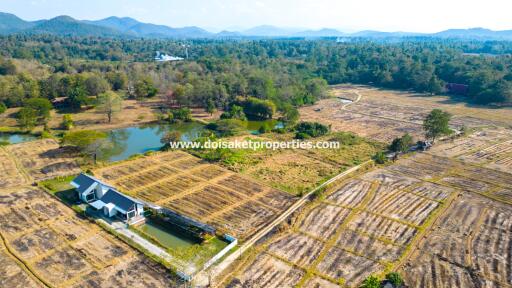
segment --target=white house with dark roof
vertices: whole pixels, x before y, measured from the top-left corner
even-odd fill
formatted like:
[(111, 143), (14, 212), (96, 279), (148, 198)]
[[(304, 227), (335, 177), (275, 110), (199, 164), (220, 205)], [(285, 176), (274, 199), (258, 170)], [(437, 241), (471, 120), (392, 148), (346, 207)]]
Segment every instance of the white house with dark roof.
[(76, 188), (80, 200), (90, 205), (97, 210), (102, 210), (104, 215), (108, 217), (117, 217), (126, 222), (137, 221), (144, 218), (143, 213), (144, 203), (133, 198), (123, 194), (100, 180), (81, 172), (71, 183), (72, 186)]

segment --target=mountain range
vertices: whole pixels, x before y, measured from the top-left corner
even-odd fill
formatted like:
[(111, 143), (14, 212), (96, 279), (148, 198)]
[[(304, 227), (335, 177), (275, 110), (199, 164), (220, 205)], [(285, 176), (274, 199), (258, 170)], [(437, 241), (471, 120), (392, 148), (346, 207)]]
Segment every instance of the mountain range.
[(512, 30), (496, 31), (482, 28), (462, 29), (451, 29), (431, 34), (407, 32), (386, 32), (367, 30), (354, 33), (345, 33), (335, 29), (325, 28), (318, 30), (310, 30), (302, 28), (285, 28), (268, 25), (263, 25), (240, 31), (222, 31), (216, 34), (195, 26), (177, 28), (167, 26), (140, 22), (132, 18), (114, 16), (99, 20), (78, 20), (68, 16), (59, 16), (48, 20), (26, 21), (12, 14), (0, 12), (0, 35), (5, 35), (18, 33), (39, 34), (51, 34), (69, 36), (133, 37), (159, 38), (215, 38), (278, 37), (282, 38), (299, 37), (306, 38), (337, 37), (382, 38), (425, 37), (486, 40), (512, 40)]

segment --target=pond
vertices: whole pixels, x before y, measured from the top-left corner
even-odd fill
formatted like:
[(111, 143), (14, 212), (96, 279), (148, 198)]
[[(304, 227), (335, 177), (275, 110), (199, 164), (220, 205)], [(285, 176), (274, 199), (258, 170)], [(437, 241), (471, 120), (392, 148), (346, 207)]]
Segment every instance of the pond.
[(246, 122), (247, 124), (247, 129), (251, 134), (256, 135), (260, 134), (259, 129), (265, 125), (271, 129), (277, 129), (284, 128), (284, 124), (281, 122), (277, 120), (273, 119), (269, 119), (267, 120), (250, 120)]
[(146, 234), (156, 239), (159, 243), (168, 248), (174, 249), (179, 248), (187, 248), (199, 243), (196, 239), (184, 233), (177, 228), (173, 229), (170, 227), (165, 227), (149, 220), (146, 223), (137, 228)]
[[(198, 138), (205, 129), (203, 124), (195, 122), (183, 122), (185, 123), (165, 124), (150, 124), (142, 126), (131, 127), (111, 130), (108, 136), (109, 144), (107, 148), (102, 149), (98, 155), (98, 160), (109, 162), (121, 161), (127, 159), (132, 156), (138, 154), (143, 154), (149, 151), (158, 151), (163, 145), (160, 140), (167, 132), (174, 131), (179, 131), (181, 134), (181, 141), (193, 141)], [(247, 130), (252, 134), (256, 135), (260, 134), (259, 129), (265, 125), (271, 129), (280, 128), (284, 128), (283, 123), (277, 120), (272, 120), (252, 121), (247, 121)]]
[(29, 134), (15, 133), (0, 133), (0, 142), (5, 142), (11, 144), (16, 144), (31, 141), (37, 139), (37, 137), (33, 135)]
[(158, 151), (163, 145), (160, 141), (163, 136), (168, 132), (173, 131), (180, 131), (182, 141), (192, 141), (198, 137), (205, 128), (202, 124), (194, 122), (185, 122), (187, 123), (165, 124), (151, 124), (142, 126), (125, 128), (110, 130), (108, 138), (110, 144), (108, 148), (102, 150), (98, 155), (98, 159), (104, 161), (112, 162), (124, 160), (135, 154), (142, 154), (149, 151)]

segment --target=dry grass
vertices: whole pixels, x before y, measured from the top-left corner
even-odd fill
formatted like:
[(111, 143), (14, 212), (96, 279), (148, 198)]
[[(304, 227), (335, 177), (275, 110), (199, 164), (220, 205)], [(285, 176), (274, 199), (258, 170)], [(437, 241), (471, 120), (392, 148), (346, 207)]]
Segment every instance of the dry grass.
[(239, 238), (244, 239), (268, 223), (293, 203), (294, 197), (284, 192), (272, 188), (241, 175), (211, 164), (205, 163), (199, 159), (183, 152), (177, 151), (154, 154), (155, 155), (128, 161), (95, 170), (94, 174), (124, 192), (135, 197), (163, 206), (203, 222), (211, 224), (221, 231), (231, 234)]
[[(109, 287), (130, 283), (130, 287), (175, 287), (169, 273), (160, 266), (145, 259), (142, 255), (93, 224), (76, 216), (75, 212), (37, 188), (29, 187), (20, 187), (7, 190), (0, 190), (0, 234), (5, 241), (0, 247), (0, 258), (5, 259), (2, 263), (0, 270), (8, 269), (6, 273), (2, 273), (0, 281), (2, 287), (39, 287), (33, 279), (35, 275), (44, 282), (53, 287), (82, 287), (86, 286)], [(22, 269), (11, 259), (6, 259), (7, 255), (14, 256), (25, 264), (31, 272)], [(10, 248), (8, 253), (4, 245)]]

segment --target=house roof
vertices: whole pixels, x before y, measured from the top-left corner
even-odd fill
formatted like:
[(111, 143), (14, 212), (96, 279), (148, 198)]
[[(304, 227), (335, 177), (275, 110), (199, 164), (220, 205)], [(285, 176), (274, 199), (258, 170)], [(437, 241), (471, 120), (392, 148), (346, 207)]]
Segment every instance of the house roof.
[(98, 210), (103, 208), (106, 204), (100, 200), (98, 200), (89, 204), (94, 207), (94, 208)]
[(107, 185), (100, 180), (92, 176), (88, 175), (84, 173), (80, 173), (77, 177), (73, 179), (72, 183), (75, 183), (80, 194), (84, 192), (95, 183), (99, 183), (104, 186), (110, 187), (112, 186)]
[(110, 189), (102, 196), (101, 201), (108, 204), (108, 203), (112, 203), (113, 204), (117, 207), (127, 212), (131, 210), (135, 204), (140, 204), (142, 203), (138, 201), (119, 192), (114, 190), (115, 189)]

